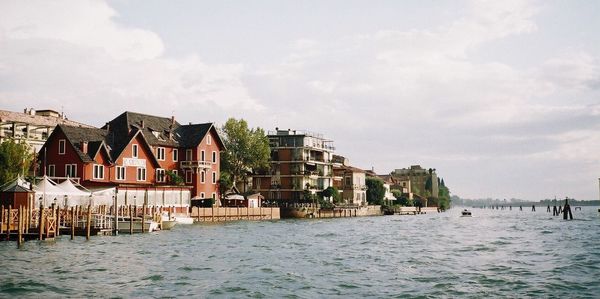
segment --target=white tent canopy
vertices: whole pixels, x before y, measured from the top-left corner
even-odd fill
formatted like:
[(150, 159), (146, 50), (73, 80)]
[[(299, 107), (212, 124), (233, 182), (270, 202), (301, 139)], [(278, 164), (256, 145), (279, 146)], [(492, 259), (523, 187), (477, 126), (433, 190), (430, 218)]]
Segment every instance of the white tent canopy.
[(64, 195), (71, 196), (90, 196), (91, 192), (87, 191), (83, 191), (79, 189), (72, 183), (70, 179), (68, 179), (57, 185), (60, 188), (64, 191)]
[(36, 193), (36, 197), (39, 192), (39, 194), (52, 195), (62, 195), (66, 192), (60, 188), (55, 185), (57, 184), (52, 181), (46, 176), (44, 176), (42, 180), (36, 185), (32, 188)]

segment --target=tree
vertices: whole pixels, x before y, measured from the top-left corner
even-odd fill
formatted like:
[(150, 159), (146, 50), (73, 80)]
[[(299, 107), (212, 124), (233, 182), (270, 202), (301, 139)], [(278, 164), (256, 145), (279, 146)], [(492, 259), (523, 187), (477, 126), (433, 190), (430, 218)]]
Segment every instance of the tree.
[(403, 194), (400, 190), (395, 189), (390, 191), (392, 192), (392, 193), (396, 199), (396, 204), (403, 206), (413, 206), (413, 204), (412, 200), (410, 200), (408, 195), (407, 194)]
[(367, 202), (370, 204), (379, 205), (383, 205), (383, 200), (385, 196), (385, 189), (383, 180), (373, 177), (367, 177), (366, 180), (367, 192), (366, 190), (367, 196)]
[(9, 139), (0, 144), (0, 185), (3, 185), (21, 175), (26, 175), (33, 161), (33, 155), (30, 150), (29, 146), (25, 143), (16, 143), (13, 139)]
[(231, 189), (233, 186), (233, 182), (229, 173), (225, 171), (221, 171), (219, 180), (218, 180), (220, 195), (221, 193), (221, 197), (225, 196), (227, 191)]
[(165, 172), (169, 178), (169, 182), (170, 181), (172, 185), (183, 185), (184, 183), (184, 179), (180, 176), (174, 172), (170, 170), (169, 170)]
[(249, 129), (246, 121), (242, 119), (238, 120), (231, 118), (221, 127), (221, 132), (224, 144), (226, 148), (222, 156), (222, 171), (229, 173), (231, 177), (232, 184), (235, 185), (240, 181), (246, 182), (249, 171), (269, 168), (270, 154), (269, 142), (262, 128)]
[(338, 203), (341, 202), (341, 196), (337, 188), (331, 186), (322, 191), (322, 195), (325, 197), (332, 197), (334, 203)]

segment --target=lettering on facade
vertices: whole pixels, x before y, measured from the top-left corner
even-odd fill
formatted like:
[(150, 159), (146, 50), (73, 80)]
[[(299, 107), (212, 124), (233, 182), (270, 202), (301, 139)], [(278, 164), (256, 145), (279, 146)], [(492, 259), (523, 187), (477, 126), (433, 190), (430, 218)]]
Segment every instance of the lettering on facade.
[(138, 167), (146, 167), (146, 159), (130, 158), (123, 158), (123, 166)]

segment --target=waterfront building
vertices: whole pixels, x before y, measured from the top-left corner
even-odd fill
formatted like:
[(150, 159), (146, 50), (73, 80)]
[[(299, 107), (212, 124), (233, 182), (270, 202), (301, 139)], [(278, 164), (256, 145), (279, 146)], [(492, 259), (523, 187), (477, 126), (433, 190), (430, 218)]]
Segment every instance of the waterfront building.
[[(165, 202), (165, 196), (179, 197), (182, 203), (184, 197), (201, 202), (218, 202), (218, 181), (220, 173), (220, 158), (224, 145), (214, 125), (210, 123), (181, 125), (175, 119), (130, 112), (124, 112), (100, 129), (76, 126), (58, 125), (45, 143), (38, 155), (45, 175), (58, 180), (70, 177), (86, 188), (116, 187), (116, 191), (130, 192), (134, 194), (143, 191), (138, 197), (145, 197), (144, 203), (151, 197), (151, 202)], [(153, 191), (148, 195), (149, 190)]]
[(431, 197), (437, 198), (439, 190), (438, 179), (435, 169), (425, 169), (418, 165), (413, 165), (409, 167), (411, 168), (396, 169), (390, 174), (393, 179), (400, 183), (403, 188), (408, 188), (409, 195), (413, 193), (418, 195), (421, 197), (425, 197), (428, 192)]
[(38, 152), (57, 125), (66, 125), (92, 128), (92, 126), (70, 120), (62, 113), (52, 110), (36, 110), (32, 108), (25, 108), (23, 113), (3, 110), (0, 110), (0, 144), (8, 139), (12, 139), (18, 142), (24, 142), (30, 146), (33, 152)]
[(337, 155), (333, 155), (333, 169), (334, 177), (333, 186), (337, 188), (341, 193), (344, 203), (356, 206), (363, 206), (367, 205), (366, 194), (367, 187), (366, 186), (366, 174), (365, 170), (350, 166), (347, 158)]
[(332, 159), (334, 148), (331, 140), (326, 139), (320, 134), (305, 131), (291, 130), (281, 130), (276, 127), (276, 130), (267, 132), (271, 150), (271, 168), (267, 171), (252, 174), (252, 182), (253, 191), (260, 192), (268, 202), (286, 203), (310, 202), (318, 193), (333, 185), (333, 178)]

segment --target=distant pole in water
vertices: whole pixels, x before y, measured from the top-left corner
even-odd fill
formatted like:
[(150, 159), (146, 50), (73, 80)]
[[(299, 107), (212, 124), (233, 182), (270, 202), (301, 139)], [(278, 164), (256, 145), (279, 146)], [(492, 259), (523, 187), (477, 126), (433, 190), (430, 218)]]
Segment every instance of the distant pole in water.
[(566, 220), (573, 220), (573, 216), (572, 215), (570, 206), (568, 203), (568, 198), (566, 198), (565, 201), (565, 203), (563, 211), (563, 219)]
[(550, 205), (548, 205), (547, 207), (547, 211), (549, 214), (550, 210)]
[(559, 216), (560, 214), (558, 210), (556, 205), (554, 205), (553, 210), (553, 216)]
[(509, 210), (512, 210), (512, 206), (513, 205), (509, 206)]
[(536, 212), (534, 211), (536, 211), (535, 206), (536, 205), (532, 205), (532, 211)]
[(519, 206), (520, 210), (521, 212), (522, 210), (522, 205)]

